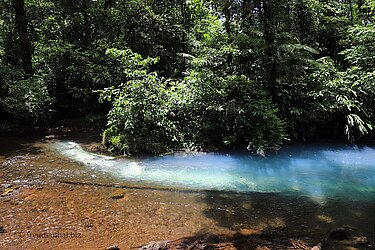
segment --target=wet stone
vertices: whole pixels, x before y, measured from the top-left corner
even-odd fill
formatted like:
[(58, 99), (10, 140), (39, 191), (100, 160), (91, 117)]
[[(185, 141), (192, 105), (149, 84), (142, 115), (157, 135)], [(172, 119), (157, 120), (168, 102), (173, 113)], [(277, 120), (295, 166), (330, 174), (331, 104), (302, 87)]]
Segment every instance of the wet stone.
[(125, 194), (125, 191), (122, 189), (119, 189), (115, 190), (113, 193), (112, 191), (111, 198), (114, 199), (119, 199), (124, 198)]

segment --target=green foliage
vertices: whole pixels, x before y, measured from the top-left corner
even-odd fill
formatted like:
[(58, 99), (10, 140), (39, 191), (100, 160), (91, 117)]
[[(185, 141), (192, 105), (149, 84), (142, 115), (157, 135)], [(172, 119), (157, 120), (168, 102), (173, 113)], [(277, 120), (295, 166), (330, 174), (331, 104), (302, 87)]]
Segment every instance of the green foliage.
[(227, 147), (244, 146), (261, 154), (267, 149), (279, 146), (285, 138), (284, 128), (285, 124), (277, 115), (277, 110), (265, 93), (259, 90), (254, 83), (247, 77), (243, 75), (235, 75), (219, 77), (213, 71), (206, 71), (194, 72), (194, 70), (186, 80), (186, 86), (189, 86), (185, 93), (192, 93), (186, 109), (191, 112), (185, 122), (187, 126), (191, 128), (189, 135), (196, 145), (200, 145), (204, 148), (215, 146), (222, 148)]
[(277, 148), (286, 139), (305, 139), (322, 137), (345, 138), (350, 141), (370, 135), (375, 122), (375, 52), (374, 1), (298, 0), (262, 1), (206, 1), (202, 0), (142, 1), (81, 0), (77, 1), (35, 0), (16, 1), (0, 1), (0, 115), (8, 119), (30, 122), (45, 120), (53, 113), (55, 118), (88, 116), (94, 118), (108, 113), (108, 125), (103, 135), (103, 142), (114, 151), (130, 154), (151, 153), (157, 154), (183, 148), (208, 149), (241, 147), (263, 155), (268, 148)]
[(373, 24), (366, 26), (354, 26), (348, 30), (349, 38), (350, 36), (351, 46), (340, 54), (345, 55), (345, 59), (349, 66), (346, 71), (341, 73), (342, 80), (348, 89), (352, 92), (354, 107), (357, 113), (352, 115), (348, 115), (347, 118), (346, 133), (351, 140), (355, 131), (361, 136), (368, 133), (372, 129), (375, 122), (375, 66), (373, 62), (375, 61), (375, 26)]
[(172, 149), (175, 143), (175, 137), (176, 131), (171, 123), (167, 118), (168, 110), (168, 100), (166, 90), (166, 82), (155, 73), (148, 73), (149, 66), (156, 63), (158, 59), (150, 58), (144, 59), (138, 54), (133, 52), (129, 49), (123, 50), (113, 49), (109, 49), (106, 54), (111, 58), (119, 62), (120, 70), (124, 80), (123, 82), (117, 82), (112, 86), (101, 92), (101, 99), (112, 102), (113, 107), (108, 114), (108, 128), (104, 133), (103, 139), (105, 144), (114, 150), (129, 154), (150, 153), (156, 154), (165, 152)]
[(257, 91), (256, 87), (247, 77), (239, 75), (223, 77), (218, 77), (211, 71), (192, 71), (184, 81), (176, 82), (167, 81), (159, 77), (154, 73), (148, 73), (147, 67), (157, 60), (150, 58), (144, 59), (138, 54), (133, 53), (129, 50), (109, 49), (106, 54), (120, 62), (126, 81), (101, 91), (101, 99), (113, 102), (113, 106), (108, 116), (108, 129), (104, 132), (103, 141), (110, 148), (130, 154), (138, 154), (143, 152), (154, 153), (164, 153), (175, 148), (187, 147), (201, 149), (219, 147), (229, 147), (245, 145), (263, 155), (265, 149), (280, 145), (285, 135), (283, 121), (276, 116), (277, 110), (265, 93)]
[(42, 77), (35, 76), (32, 78), (8, 82), (7, 91), (7, 96), (0, 101), (0, 104), (6, 112), (10, 113), (14, 118), (33, 121), (38, 122), (40, 119), (48, 117), (51, 111), (50, 108), (52, 104), (53, 100), (50, 96), (46, 85)]

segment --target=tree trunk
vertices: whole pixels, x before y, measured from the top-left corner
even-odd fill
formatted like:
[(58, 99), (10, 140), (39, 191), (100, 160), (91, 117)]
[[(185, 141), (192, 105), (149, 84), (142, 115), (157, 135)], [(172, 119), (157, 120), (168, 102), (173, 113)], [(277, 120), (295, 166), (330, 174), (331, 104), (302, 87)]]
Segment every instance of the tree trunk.
[(25, 6), (24, 0), (11, 0), (15, 11), (15, 28), (16, 28), (18, 44), (19, 48), (20, 58), (21, 65), (25, 72), (27, 76), (33, 75), (32, 58), (32, 46), (28, 35), (28, 31), (27, 27), (28, 23), (26, 15)]

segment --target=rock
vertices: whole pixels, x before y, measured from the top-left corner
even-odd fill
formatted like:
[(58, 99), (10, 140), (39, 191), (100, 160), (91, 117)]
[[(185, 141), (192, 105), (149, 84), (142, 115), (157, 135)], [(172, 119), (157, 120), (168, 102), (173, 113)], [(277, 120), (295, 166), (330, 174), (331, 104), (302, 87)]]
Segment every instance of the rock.
[(4, 233), (5, 231), (3, 226), (0, 226), (0, 233)]
[(310, 249), (313, 250), (321, 250), (321, 245), (323, 244), (320, 243), (317, 245)]
[(329, 234), (329, 239), (336, 240), (345, 240), (349, 239), (349, 233), (347, 229), (343, 228), (336, 228), (332, 230), (331, 230)]
[(248, 210), (252, 209), (252, 204), (250, 203), (243, 203), (242, 206), (243, 209)]
[(119, 189), (115, 190), (113, 193), (112, 191), (111, 198), (114, 199), (119, 199), (124, 198), (125, 194), (125, 191), (122, 189)]
[(120, 250), (120, 249), (117, 243), (115, 243), (115, 244), (106, 248), (106, 250)]
[(333, 218), (329, 216), (325, 215), (319, 215), (318, 218), (319, 220), (328, 224), (330, 224), (334, 222)]
[(371, 244), (371, 243), (367, 238), (363, 236), (364, 237), (353, 237), (352, 242), (353, 244), (351, 245), (360, 246), (370, 246)]
[(159, 242), (151, 242), (148, 244), (144, 246), (139, 248), (138, 250), (166, 250), (167, 248), (168, 241), (161, 241)]

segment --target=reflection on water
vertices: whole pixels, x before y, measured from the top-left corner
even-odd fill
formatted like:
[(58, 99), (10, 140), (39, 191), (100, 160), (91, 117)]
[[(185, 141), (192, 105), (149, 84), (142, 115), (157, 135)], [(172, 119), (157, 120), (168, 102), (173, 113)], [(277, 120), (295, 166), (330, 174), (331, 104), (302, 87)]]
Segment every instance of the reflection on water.
[(327, 147), (321, 146), (290, 146), (277, 153), (265, 158), (238, 153), (231, 154), (209, 153), (178, 154), (161, 157), (147, 157), (140, 160), (118, 159), (86, 152), (76, 143), (68, 141), (54, 142), (53, 146), (62, 154), (91, 168), (113, 174), (117, 179), (200, 190), (221, 190), (239, 192), (277, 193), (302, 195), (323, 203), (332, 198), (375, 201), (375, 148), (351, 146), (331, 146)]

